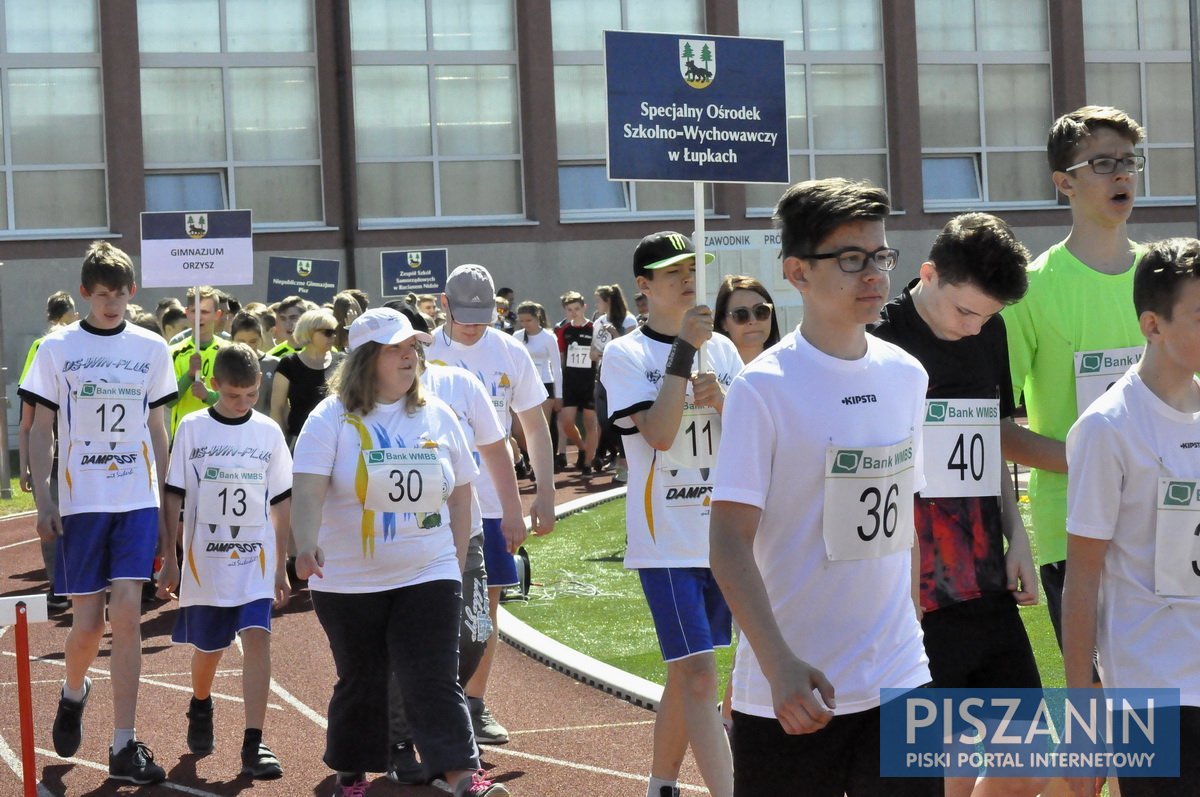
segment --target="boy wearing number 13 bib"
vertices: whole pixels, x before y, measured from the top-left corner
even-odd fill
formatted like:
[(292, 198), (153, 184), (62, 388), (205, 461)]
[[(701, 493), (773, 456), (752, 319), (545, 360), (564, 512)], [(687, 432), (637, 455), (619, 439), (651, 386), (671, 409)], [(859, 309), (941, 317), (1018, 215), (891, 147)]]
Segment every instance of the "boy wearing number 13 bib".
[(798, 783), (809, 797), (942, 795), (942, 779), (880, 777), (880, 689), (915, 688), (930, 682), (930, 674), (915, 606), (913, 494), (925, 487), (921, 434), (928, 377), (918, 361), (898, 347), (865, 333), (885, 303), (898, 252), (887, 245), (883, 219), (891, 212), (886, 192), (868, 184), (836, 178), (799, 183), (786, 190), (774, 213), (781, 230), (783, 275), (803, 294), (805, 312), (800, 326), (750, 363), (732, 382), (723, 413), (724, 432), (715, 474), (710, 532), (712, 567), (742, 632), (733, 677), (733, 753), (736, 796), (791, 793)]
[[(695, 277), (696, 257), (691, 241), (680, 233), (662, 232), (643, 237), (633, 256), (637, 288), (646, 294), (650, 311), (646, 325), (612, 341), (606, 349), (601, 377), (615, 431), (623, 436), (629, 471), (626, 511), (627, 543), (625, 567), (638, 570), (668, 670), (662, 705), (656, 717), (649, 796), (677, 795), (676, 777), (689, 742), (711, 794), (726, 797), (732, 793), (731, 755), (715, 703), (717, 680), (713, 647), (730, 645), (731, 615), (710, 571), (707, 532), (712, 469), (720, 440), (724, 389), (743, 365), (730, 339), (714, 334), (711, 309), (696, 305)], [(703, 344), (703, 361), (697, 362), (697, 349)]]
[[(184, 537), (182, 569), (174, 556), (167, 555), (159, 575), (159, 598), (168, 599), (177, 588), (180, 605), (171, 641), (193, 646), (192, 669), (193, 696), (188, 711), (187, 745), (193, 754), (206, 755), (213, 750), (213, 704), (210, 687), (224, 652), (238, 635), (243, 645), (243, 685), (246, 726), (241, 753), (242, 774), (261, 780), (281, 777), (280, 761), (262, 741), (270, 676), (271, 609), (285, 604), (290, 593), (284, 562), (290, 528), (292, 461), (281, 429), (272, 419), (254, 410), (261, 378), (257, 354), (243, 343), (224, 345), (215, 357), (211, 380), (218, 397), (213, 407), (184, 416), (175, 433), (163, 507), (168, 517), (178, 517), (182, 503)], [(176, 552), (176, 524), (166, 524), (161, 551)]]
[[(921, 362), (929, 376), (924, 428), (926, 488), (913, 500), (920, 560), (920, 601), (924, 641), (934, 685), (940, 688), (1041, 688), (1038, 670), (1017, 606), (1037, 603), (1037, 584), (1026, 530), (1019, 515), (1013, 481), (1004, 470), (999, 425), (1013, 413), (1004, 323), (997, 313), (1007, 304), (1019, 300), (1025, 291), (1028, 253), (1002, 220), (984, 213), (967, 213), (952, 219), (938, 236), (918, 277), (882, 309), (882, 320), (869, 330), (876, 336), (902, 348)], [(989, 794), (1032, 795), (1041, 790), (1041, 781), (1006, 778), (989, 780)], [(965, 797), (976, 787), (976, 777), (946, 779), (946, 797)]]
[[(1069, 562), (1063, 606), (1063, 649), (1067, 688), (1092, 686), (1092, 651), (1097, 649), (1100, 676), (1106, 688), (1168, 688), (1180, 690), (1180, 750), (1195, 751), (1200, 743), (1200, 671), (1194, 658), (1200, 639), (1200, 485), (1200, 317), (1200, 240), (1177, 238), (1151, 244), (1135, 271), (1132, 300), (1147, 344), (1143, 358), (1083, 413), (1067, 434), (1068, 485), (1067, 552)], [(1180, 757), (1180, 778), (1119, 778), (1123, 797), (1193, 795), (1200, 793), (1200, 758), (1192, 754)], [(1079, 794), (1089, 784), (1074, 784)]]

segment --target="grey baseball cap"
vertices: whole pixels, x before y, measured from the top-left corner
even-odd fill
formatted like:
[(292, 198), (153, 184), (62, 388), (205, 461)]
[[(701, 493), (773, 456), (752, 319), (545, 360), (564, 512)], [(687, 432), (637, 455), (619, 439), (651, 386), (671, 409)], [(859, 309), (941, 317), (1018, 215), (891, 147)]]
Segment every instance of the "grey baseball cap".
[(495, 320), (496, 312), (494, 283), (490, 274), (484, 267), (474, 264), (465, 264), (453, 269), (447, 280), (445, 293), (453, 321), (463, 324), (490, 324)]

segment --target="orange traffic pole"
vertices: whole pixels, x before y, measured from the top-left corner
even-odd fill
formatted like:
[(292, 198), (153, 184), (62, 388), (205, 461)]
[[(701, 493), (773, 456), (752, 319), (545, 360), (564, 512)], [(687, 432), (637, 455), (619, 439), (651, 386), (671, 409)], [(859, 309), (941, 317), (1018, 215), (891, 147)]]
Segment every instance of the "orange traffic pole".
[(23, 768), (24, 797), (37, 797), (37, 776), (35, 768), (33, 719), (28, 629), (27, 604), (19, 601), (16, 605), (16, 634), (15, 639), (22, 768)]

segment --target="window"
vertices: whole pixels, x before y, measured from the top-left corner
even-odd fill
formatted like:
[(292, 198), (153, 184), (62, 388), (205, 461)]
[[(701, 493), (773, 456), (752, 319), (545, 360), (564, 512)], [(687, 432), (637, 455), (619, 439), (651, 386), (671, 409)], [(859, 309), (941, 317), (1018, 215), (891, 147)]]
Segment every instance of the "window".
[[(606, 95), (603, 59), (603, 30), (627, 30), (653, 32), (704, 32), (703, 0), (552, 0), (551, 6), (554, 49), (554, 84), (557, 127), (560, 210), (563, 219), (627, 218), (632, 214), (655, 216), (682, 216), (692, 211), (695, 202), (691, 183), (608, 181), (606, 163)], [(706, 186), (706, 207), (712, 208), (712, 186)]]
[(350, 0), (359, 211), (364, 227), (486, 218), (491, 221), (524, 218), (516, 43), (512, 0)]
[[(863, 179), (887, 188), (888, 178), (881, 8), (879, 0), (739, 0), (739, 28), (742, 36), (784, 39), (786, 70), (790, 172), (792, 181), (835, 176)], [(747, 186), (747, 206), (751, 213), (770, 212), (781, 194), (780, 187), (765, 185)]]
[(108, 227), (105, 150), (97, 0), (45, 0), (35, 3), (18, 0), (4, 0), (0, 42), (0, 139), (0, 232), (21, 233), (69, 229), (84, 233), (105, 231)]
[(143, 135), (148, 210), (251, 208), (256, 227), (312, 226), (324, 219), (312, 9), (311, 0), (138, 0)]
[(918, 67), (925, 204), (927, 209), (954, 209), (972, 206), (1037, 207), (1054, 203), (1055, 193), (1045, 162), (1045, 137), (1053, 119), (1048, 24), (1046, 0), (916, 0), (916, 13), (919, 61)]
[(1083, 4), (1087, 103), (1120, 107), (1144, 124), (1148, 138), (1139, 146), (1148, 159), (1138, 191), (1149, 198), (1191, 203), (1195, 195), (1194, 141), (1188, 3), (1163, 0), (1098, 0)]

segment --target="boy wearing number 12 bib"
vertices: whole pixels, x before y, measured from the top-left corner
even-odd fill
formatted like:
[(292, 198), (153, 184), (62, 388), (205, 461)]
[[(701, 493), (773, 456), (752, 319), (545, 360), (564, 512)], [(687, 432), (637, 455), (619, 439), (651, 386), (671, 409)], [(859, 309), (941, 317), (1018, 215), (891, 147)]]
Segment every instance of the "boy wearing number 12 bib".
[[(172, 636), (174, 644), (192, 644), (192, 697), (188, 712), (187, 746), (194, 755), (206, 755), (213, 750), (213, 703), (210, 689), (223, 654), (238, 635), (243, 646), (243, 694), (246, 724), (241, 753), (241, 774), (257, 779), (273, 779), (283, 775), (279, 760), (262, 741), (271, 670), (270, 655), (271, 609), (287, 603), (289, 588), (284, 561), (290, 528), (292, 461), (281, 429), (271, 418), (254, 410), (262, 378), (256, 353), (243, 343), (222, 346), (215, 357), (211, 380), (218, 397), (212, 408), (184, 416), (175, 433), (163, 507), (168, 517), (178, 517), (182, 503), (184, 536), (182, 571), (174, 555), (167, 555), (158, 578), (158, 596), (167, 600), (177, 587), (180, 606)], [(176, 552), (176, 524), (166, 524), (161, 551)]]
[(612, 341), (606, 349), (601, 377), (615, 431), (623, 436), (629, 471), (626, 511), (627, 542), (625, 567), (638, 570), (667, 668), (666, 684), (655, 725), (649, 797), (668, 797), (678, 793), (676, 783), (679, 767), (689, 744), (711, 794), (726, 797), (733, 793), (729, 746), (714, 702), (718, 685), (713, 648), (730, 645), (731, 615), (710, 570), (707, 531), (712, 469), (721, 435), (724, 389), (743, 365), (730, 339), (714, 334), (711, 308), (696, 305), (696, 255), (690, 239), (676, 232), (661, 232), (644, 237), (634, 252), (633, 267), (638, 288), (647, 295), (650, 313), (646, 325)]
[[(1180, 750), (1195, 751), (1200, 743), (1200, 668), (1196, 668), (1195, 653), (1200, 642), (1200, 538), (1196, 534), (1200, 515), (1200, 379), (1200, 240), (1177, 238), (1151, 244), (1135, 270), (1132, 299), (1147, 346), (1141, 360), (1083, 413), (1067, 434), (1068, 485), (1067, 554), (1069, 561), (1063, 607), (1063, 649), (1067, 688), (1092, 686), (1092, 653), (1098, 651), (1099, 671), (1105, 688), (1179, 688)], [(1180, 760), (1180, 778), (1119, 778), (1123, 797), (1173, 797), (1200, 793), (1200, 757), (1185, 754)], [(1089, 781), (1072, 783), (1075, 794), (1091, 794)]]
[(784, 794), (797, 788), (814, 797), (942, 795), (942, 779), (880, 777), (880, 689), (921, 687), (931, 679), (916, 612), (913, 494), (925, 487), (922, 446), (927, 377), (919, 362), (898, 347), (866, 334), (885, 303), (898, 252), (887, 245), (884, 221), (891, 209), (886, 192), (869, 184), (835, 178), (798, 183), (786, 190), (774, 213), (781, 232), (783, 276), (803, 294), (805, 312), (800, 326), (749, 364), (734, 380), (725, 403), (723, 439), (715, 473), (710, 531), (712, 566), (742, 632), (733, 678), (733, 751), (736, 795)]
[[(882, 309), (882, 320), (869, 331), (919, 359), (929, 376), (923, 436), (926, 488), (913, 499), (920, 560), (920, 602), (924, 641), (934, 685), (940, 688), (1041, 688), (1038, 670), (1017, 606), (1037, 603), (1037, 584), (1027, 534), (1019, 514), (1013, 481), (1005, 471), (1000, 445), (1000, 422), (1013, 414), (1005, 328), (998, 311), (1025, 295), (1028, 252), (1002, 220), (986, 213), (967, 213), (950, 220), (936, 239), (918, 277)], [(1037, 780), (1005, 778), (988, 780), (989, 795), (1034, 795), (1043, 785)], [(946, 797), (971, 795), (976, 778), (947, 778)]]

